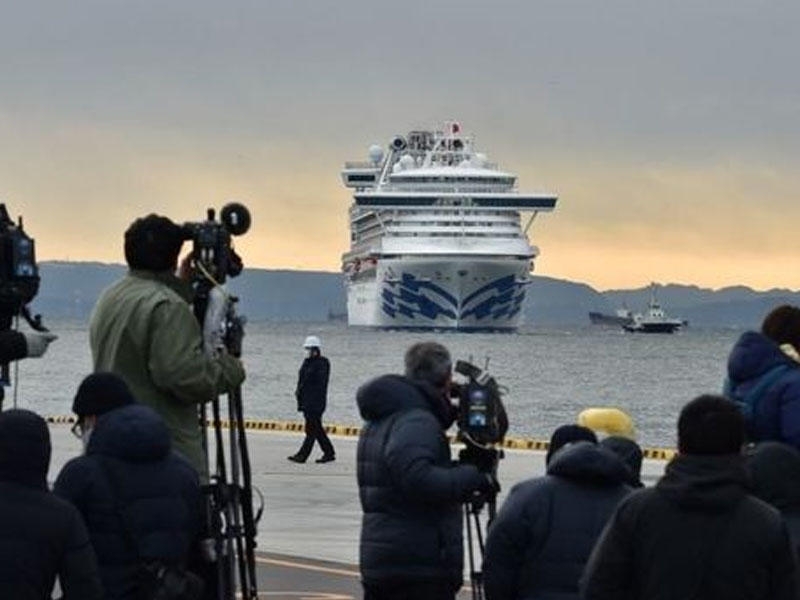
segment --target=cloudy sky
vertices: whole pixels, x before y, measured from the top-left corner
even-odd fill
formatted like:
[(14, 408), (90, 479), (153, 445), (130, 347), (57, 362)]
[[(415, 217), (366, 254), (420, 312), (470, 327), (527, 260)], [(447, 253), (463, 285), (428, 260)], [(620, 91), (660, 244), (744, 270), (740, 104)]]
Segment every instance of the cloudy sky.
[(532, 237), (541, 250), (537, 273), (586, 282), (602, 289), (671, 281), (715, 287), (741, 283), (757, 288), (800, 288), (800, 82), (798, 75), (800, 3), (784, 1), (521, 0), (517, 1), (431, 0), (262, 0), (218, 2), (203, 0), (90, 0), (4, 3), (0, 31), (0, 196), (37, 239), (39, 258), (122, 262), (122, 232), (133, 218), (154, 211), (181, 221), (201, 219), (206, 209), (236, 198), (251, 206), (255, 226), (237, 245), (249, 266), (336, 270), (348, 242), (346, 214), (351, 198), (339, 181), (343, 161), (364, 158), (369, 145), (416, 127), (432, 127), (449, 118), (458, 118), (490, 158), (518, 174), (522, 190), (554, 189), (561, 196), (557, 212), (539, 216)]

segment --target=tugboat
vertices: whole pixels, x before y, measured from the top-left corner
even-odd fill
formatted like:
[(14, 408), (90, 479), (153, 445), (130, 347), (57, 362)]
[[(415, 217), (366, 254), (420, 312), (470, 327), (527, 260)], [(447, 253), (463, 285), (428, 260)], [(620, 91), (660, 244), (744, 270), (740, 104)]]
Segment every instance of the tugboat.
[(656, 283), (651, 283), (651, 294), (647, 312), (643, 314), (639, 313), (634, 314), (631, 323), (623, 325), (623, 329), (628, 332), (645, 333), (672, 333), (688, 323), (686, 320), (671, 317), (667, 316), (656, 298)]

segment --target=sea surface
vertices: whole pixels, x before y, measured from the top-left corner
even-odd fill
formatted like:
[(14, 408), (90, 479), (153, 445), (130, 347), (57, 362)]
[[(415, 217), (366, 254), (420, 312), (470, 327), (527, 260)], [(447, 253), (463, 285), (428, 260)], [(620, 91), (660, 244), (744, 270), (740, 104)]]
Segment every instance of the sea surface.
[[(528, 328), (514, 334), (415, 333), (365, 330), (347, 327), (344, 323), (298, 324), (248, 323), (245, 344), (246, 382), (243, 389), (246, 415), (251, 418), (299, 420), (294, 395), (298, 369), (305, 355), (301, 345), (306, 334), (321, 336), (324, 354), (329, 357), (332, 367), (326, 422), (361, 425), (354, 397), (358, 386), (381, 374), (402, 372), (404, 350), (416, 341), (435, 340), (447, 345), (455, 359), (471, 359), (482, 367), (488, 357), (490, 372), (508, 389), (505, 400), (510, 419), (510, 435), (547, 438), (556, 426), (575, 421), (578, 413), (586, 407), (613, 406), (627, 411), (634, 420), (642, 445), (674, 446), (676, 421), (681, 406), (698, 394), (721, 390), (727, 356), (740, 331), (687, 329), (674, 335), (629, 334), (617, 329), (592, 326), (569, 328)], [(18, 405), (48, 415), (69, 415), (72, 398), (79, 382), (91, 369), (87, 324), (73, 321), (52, 321), (47, 324), (60, 336), (43, 358), (20, 361), (16, 389), (7, 388), (4, 408), (13, 405), (15, 393)]]

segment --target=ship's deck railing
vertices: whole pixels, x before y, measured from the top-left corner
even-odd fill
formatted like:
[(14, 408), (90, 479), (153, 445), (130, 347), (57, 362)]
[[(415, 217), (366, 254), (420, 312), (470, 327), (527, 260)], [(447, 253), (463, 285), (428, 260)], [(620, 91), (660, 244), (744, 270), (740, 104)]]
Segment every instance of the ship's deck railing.
[(495, 183), (496, 184), (472, 185), (461, 185), (449, 183), (443, 183), (437, 184), (433, 183), (423, 184), (397, 183), (383, 185), (381, 189), (385, 191), (428, 192), (453, 193), (512, 193), (516, 192), (516, 188), (512, 185)]
[[(344, 169), (372, 169), (376, 170), (380, 169), (381, 165), (368, 161), (345, 161), (344, 165)], [(482, 168), (495, 171), (499, 170), (499, 164), (494, 162), (487, 162), (482, 167)], [(449, 167), (454, 165), (450, 165), (434, 164), (429, 167), (424, 168), (433, 168), (444, 166)], [(414, 169), (410, 169), (409, 172), (413, 172)], [(414, 167), (417, 168), (422, 168), (424, 167)]]
[(378, 164), (368, 161), (346, 161), (344, 167), (346, 169), (368, 169), (377, 170), (380, 168), (380, 164)]

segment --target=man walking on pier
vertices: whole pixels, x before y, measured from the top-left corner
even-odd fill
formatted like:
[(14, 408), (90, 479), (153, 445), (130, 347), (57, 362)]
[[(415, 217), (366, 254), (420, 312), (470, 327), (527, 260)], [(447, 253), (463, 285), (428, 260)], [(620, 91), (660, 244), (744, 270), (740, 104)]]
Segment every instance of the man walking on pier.
[(721, 397), (707, 395), (698, 397), (683, 408), (678, 421), (678, 454), (667, 466), (665, 474), (655, 487), (641, 490), (623, 500), (603, 532), (588, 562), (582, 581), (582, 598), (587, 600), (656, 599), (796, 600), (798, 596), (798, 577), (796, 559), (785, 523), (776, 509), (748, 494), (742, 447), (745, 427), (741, 411), (734, 403)]
[(330, 369), (329, 359), (321, 355), (321, 342), (318, 336), (307, 336), (303, 347), (307, 350), (308, 355), (301, 365), (295, 394), (297, 399), (298, 411), (303, 412), (305, 420), (305, 438), (303, 444), (296, 454), (289, 456), (288, 460), (299, 463), (304, 463), (313, 449), (314, 443), (318, 442), (323, 452), (323, 456), (316, 460), (317, 464), (335, 461), (335, 451), (326, 433), (321, 420), (326, 407), (328, 385)]

